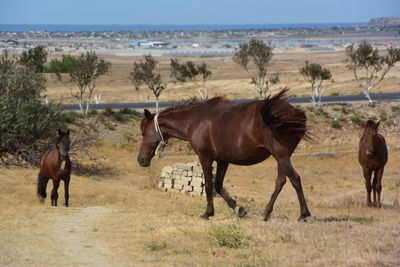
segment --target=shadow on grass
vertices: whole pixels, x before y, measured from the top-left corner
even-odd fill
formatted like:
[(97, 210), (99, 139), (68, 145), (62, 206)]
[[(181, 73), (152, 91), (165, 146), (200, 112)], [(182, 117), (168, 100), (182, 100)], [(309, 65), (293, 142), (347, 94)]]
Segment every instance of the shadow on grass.
[(372, 217), (356, 216), (331, 216), (323, 218), (313, 217), (313, 221), (329, 223), (330, 222), (356, 222), (363, 225), (367, 225), (371, 224), (376, 221), (376, 219)]
[(87, 176), (91, 178), (96, 180), (100, 180), (103, 178), (110, 178), (110, 177), (118, 175), (118, 170), (113, 168), (107, 167), (105, 167), (101, 164), (87, 164), (75, 163), (72, 168), (72, 172), (74, 175)]

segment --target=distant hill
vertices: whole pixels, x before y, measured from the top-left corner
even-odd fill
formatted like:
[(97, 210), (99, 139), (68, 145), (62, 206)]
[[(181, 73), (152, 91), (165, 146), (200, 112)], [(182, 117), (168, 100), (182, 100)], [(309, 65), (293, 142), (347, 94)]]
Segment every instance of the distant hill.
[(392, 17), (380, 17), (378, 18), (373, 18), (369, 21), (368, 25), (371, 26), (393, 26), (400, 25), (400, 18)]

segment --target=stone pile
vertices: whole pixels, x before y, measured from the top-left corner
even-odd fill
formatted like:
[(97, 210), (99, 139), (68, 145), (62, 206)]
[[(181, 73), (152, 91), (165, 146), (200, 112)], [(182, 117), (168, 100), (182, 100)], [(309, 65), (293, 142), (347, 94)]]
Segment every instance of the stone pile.
[[(164, 191), (180, 193), (185, 194), (191, 196), (200, 196), (205, 195), (205, 191), (204, 186), (205, 182), (202, 168), (199, 163), (189, 163), (185, 164), (181, 163), (178, 163), (172, 166), (165, 166), (162, 170), (158, 187)], [(215, 177), (215, 171), (213, 167), (213, 184)]]

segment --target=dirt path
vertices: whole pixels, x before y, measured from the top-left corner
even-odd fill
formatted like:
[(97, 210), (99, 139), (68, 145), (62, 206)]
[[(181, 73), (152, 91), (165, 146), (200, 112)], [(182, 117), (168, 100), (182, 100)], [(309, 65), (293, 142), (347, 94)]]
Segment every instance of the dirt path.
[(108, 266), (113, 264), (107, 256), (106, 250), (101, 244), (96, 236), (99, 225), (98, 219), (113, 212), (113, 209), (105, 207), (88, 207), (84, 208), (57, 208), (57, 213), (52, 224), (52, 240), (64, 256), (69, 259), (68, 264), (75, 266)]

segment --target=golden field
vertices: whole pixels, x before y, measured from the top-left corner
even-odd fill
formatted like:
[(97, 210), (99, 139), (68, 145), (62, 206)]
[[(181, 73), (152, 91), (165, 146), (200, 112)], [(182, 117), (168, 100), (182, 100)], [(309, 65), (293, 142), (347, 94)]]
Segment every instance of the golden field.
[[(37, 168), (0, 167), (0, 265), (21, 266), (173, 266), (400, 266), (400, 182), (399, 113), (391, 113), (391, 107), (399, 107), (398, 103), (381, 103), (373, 108), (366, 105), (345, 106), (364, 118), (371, 117), (395, 122), (382, 124), (381, 132), (386, 138), (389, 149), (389, 159), (383, 176), (382, 209), (366, 207), (366, 193), (362, 171), (357, 159), (358, 140), (362, 129), (349, 121), (344, 123), (341, 129), (333, 129), (330, 124), (333, 118), (343, 116), (341, 107), (324, 107), (331, 117), (325, 117), (309, 109), (307, 113), (311, 131), (316, 142), (302, 141), (292, 158), (293, 165), (301, 176), (304, 191), (312, 216), (307, 222), (297, 222), (299, 206), (295, 190), (288, 181), (280, 194), (269, 221), (263, 221), (261, 215), (274, 189), (276, 173), (276, 162), (272, 157), (260, 164), (247, 167), (230, 165), (225, 180), (225, 187), (248, 211), (248, 216), (239, 220), (220, 197), (215, 197), (215, 215), (208, 222), (199, 218), (206, 208), (206, 197), (191, 197), (179, 194), (161, 192), (152, 186), (163, 166), (196, 161), (196, 157), (182, 141), (175, 141), (167, 148), (165, 157), (153, 160), (151, 168), (143, 168), (138, 165), (136, 158), (141, 139), (138, 120), (132, 120), (124, 125), (114, 122), (115, 130), (108, 130), (99, 124), (102, 141), (92, 148), (96, 155), (101, 155), (103, 168), (87, 175), (72, 173), (70, 188), (70, 207), (50, 207), (49, 196), (43, 207), (36, 197), (36, 181), (38, 172)], [(328, 82), (326, 95), (335, 92), (342, 94), (359, 93), (360, 88), (342, 62), (343, 53), (292, 53), (275, 55), (271, 71), (279, 71), (281, 81), (272, 92), (287, 85), (293, 89), (288, 94), (308, 95), (307, 84), (296, 71), (305, 60), (321, 63), (332, 70), (334, 82)], [(245, 98), (256, 97), (245, 73), (232, 63), (230, 58), (208, 58), (204, 61), (211, 66), (213, 77), (206, 85), (210, 95), (223, 95), (230, 98)], [(114, 64), (110, 75), (98, 82), (98, 93), (102, 93), (102, 102), (129, 102), (138, 100), (128, 78), (133, 58), (109, 57)], [(193, 95), (193, 89), (172, 83), (162, 95), (162, 100), (179, 100)], [(400, 68), (396, 66), (375, 91), (393, 92), (399, 89)], [(68, 97), (69, 87), (50, 79), (48, 83), (48, 98)], [(237, 237), (235, 249), (218, 243), (224, 237)], [(64, 202), (64, 189), (59, 186), (59, 204)], [(169, 59), (161, 58), (160, 62), (166, 66)], [(47, 189), (48, 196), (52, 187), (50, 182)]]
[[(271, 65), (267, 72), (279, 74), (280, 82), (271, 86), (271, 94), (287, 86), (291, 88), (290, 95), (295, 96), (306, 96), (310, 95), (309, 83), (305, 81), (299, 72), (300, 67), (304, 66), (306, 60), (320, 64), (324, 67), (330, 69), (332, 73), (332, 80), (324, 83), (326, 96), (334, 93), (342, 95), (351, 94), (357, 94), (362, 92), (359, 82), (355, 80), (352, 72), (346, 67), (344, 51), (317, 52), (301, 51), (291, 52), (275, 52), (271, 60)], [(190, 59), (197, 63), (206, 63), (212, 73), (211, 79), (205, 83), (210, 98), (217, 95), (231, 99), (252, 98), (257, 98), (258, 96), (253, 86), (249, 83), (250, 79), (247, 73), (232, 61), (232, 57), (218, 57), (214, 58), (179, 58), (180, 63)], [(130, 74), (134, 62), (142, 59), (141, 57), (129, 56), (101, 56), (113, 64), (110, 75), (100, 77), (96, 85), (96, 94), (101, 94), (101, 103), (124, 102), (140, 102), (140, 98), (130, 80)], [(65, 80), (61, 83), (48, 74), (47, 94), (50, 100), (66, 103), (77, 103), (71, 96), (70, 92), (76, 90), (76, 87)], [(174, 84), (170, 81), (160, 97), (160, 101), (177, 101), (187, 99), (194, 95), (195, 91), (190, 82)], [(397, 92), (400, 84), (400, 66), (396, 65), (389, 71), (384, 80), (370, 93), (385, 92)], [(169, 81), (170, 69), (169, 71), (170, 58), (162, 57), (157, 59), (159, 63), (159, 68), (164, 81)], [(147, 100), (147, 94), (143, 87), (142, 94), (146, 101), (156, 101), (152, 95)]]

